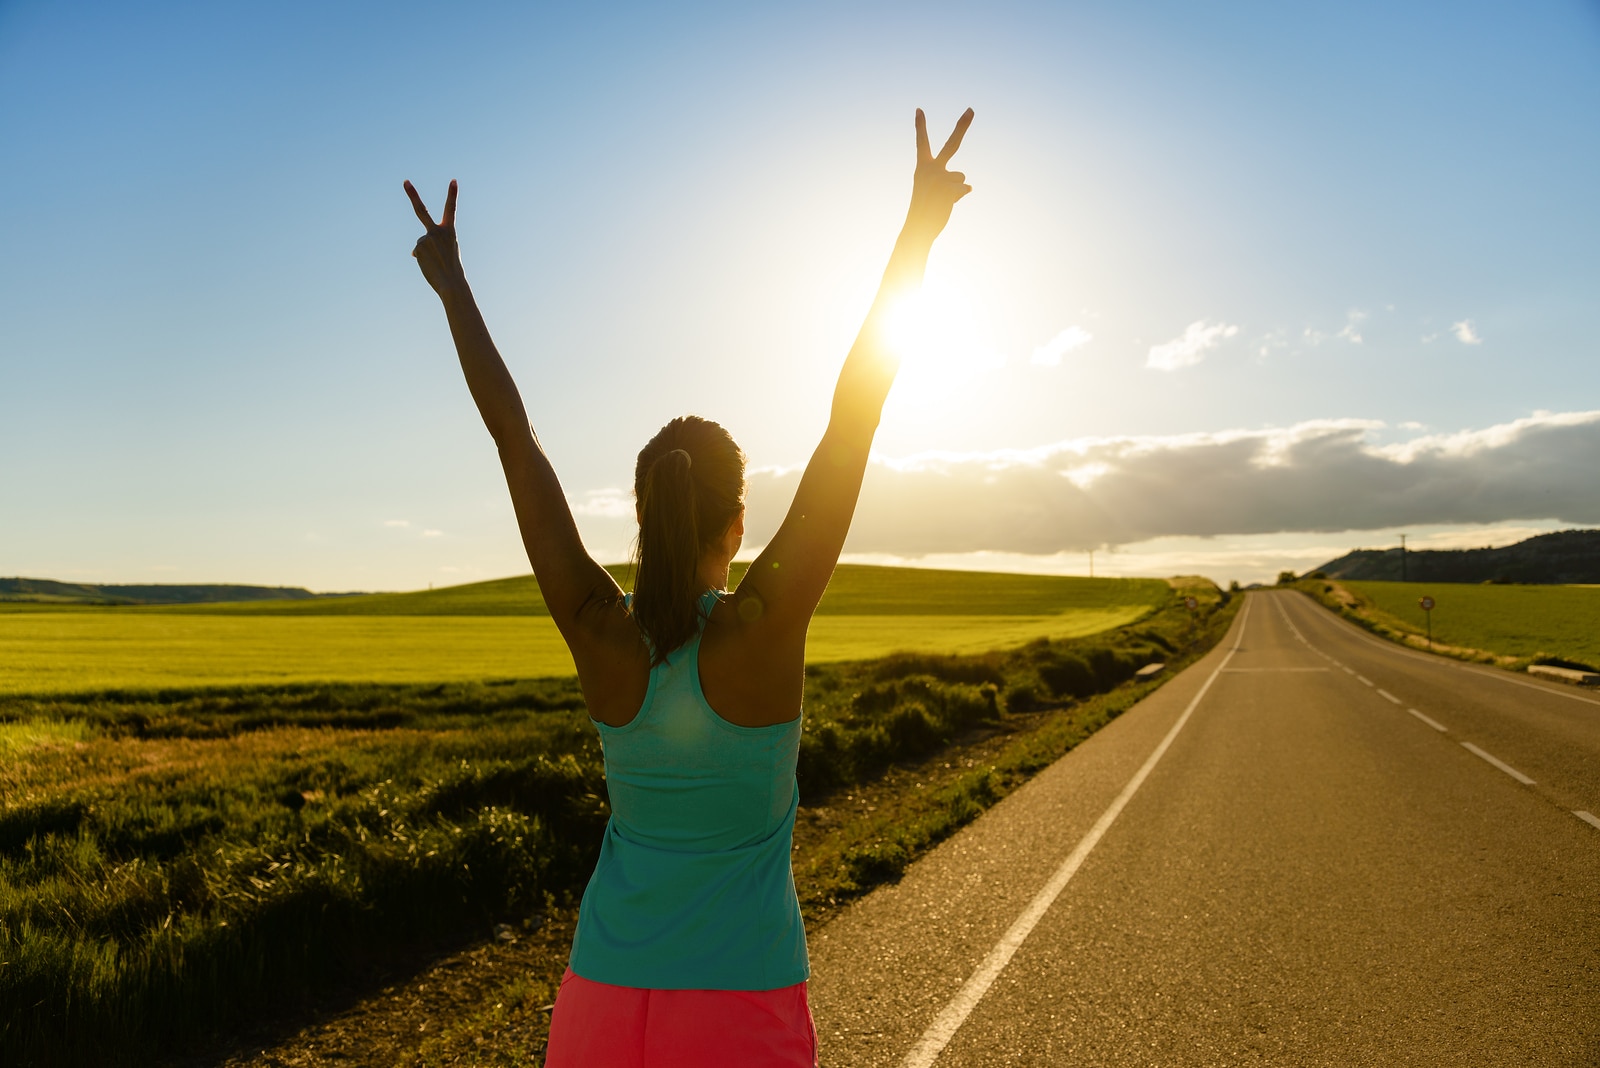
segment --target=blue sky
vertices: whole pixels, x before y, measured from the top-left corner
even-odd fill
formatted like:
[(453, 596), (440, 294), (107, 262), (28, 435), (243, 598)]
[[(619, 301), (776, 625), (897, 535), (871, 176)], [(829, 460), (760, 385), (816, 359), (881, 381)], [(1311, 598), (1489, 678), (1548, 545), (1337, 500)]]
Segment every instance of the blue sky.
[[(1479, 544), (1564, 525), (1600, 525), (1600, 416), (1600, 205), (1600, 7), (1591, 3), (1279, 5), (716, 5), (568, 10), (528, 5), (76, 5), (0, 2), (0, 193), (10, 207), (0, 295), (0, 573), (107, 581), (236, 581), (367, 589), (407, 588), (525, 571), (493, 450), (460, 380), (441, 313), (407, 253), (418, 232), (399, 185), (410, 177), (437, 208), (448, 178), (462, 181), (459, 229), (469, 275), (597, 556), (622, 558), (631, 536), (625, 494), (633, 453), (665, 419), (691, 409), (727, 423), (760, 469), (752, 489), (753, 541), (781, 514), (783, 486), (820, 434), (835, 373), (874, 288), (909, 192), (912, 108), (944, 127), (968, 104), (978, 116), (958, 161), (973, 182), (929, 268), (930, 322), (887, 411), (854, 552), (862, 558), (1056, 570), (1107, 569), (1254, 578), (1411, 528), (1442, 543)], [(986, 496), (987, 526), (958, 522), (994, 470), (1018, 476), (1010, 496)], [(915, 531), (886, 513), (917, 482)]]

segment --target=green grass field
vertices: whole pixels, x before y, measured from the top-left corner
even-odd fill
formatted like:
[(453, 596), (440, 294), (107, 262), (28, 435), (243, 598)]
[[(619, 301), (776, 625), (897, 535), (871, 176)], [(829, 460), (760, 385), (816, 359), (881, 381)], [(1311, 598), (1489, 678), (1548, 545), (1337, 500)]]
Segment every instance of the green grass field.
[[(400, 646), (406, 634), (453, 635), (459, 656), (493, 636), (514, 647), (550, 620), (502, 615), (391, 616), (152, 612), (122, 609), (0, 614), (6, 626), (62, 629), (40, 646), (45, 661), (69, 647), (72, 672), (48, 665), (57, 693), (0, 696), (0, 1065), (71, 1066), (160, 1064), (206, 1033), (238, 1031), (266, 1012), (344, 980), (363, 982), (394, 947), (482, 937), (494, 923), (572, 907), (591, 869), (607, 814), (599, 746), (575, 679), (440, 681), (438, 645)], [(983, 577), (869, 573), (833, 592), (879, 610), (821, 617), (838, 635), (834, 652), (944, 640), (939, 652), (808, 667), (798, 774), (803, 805), (819, 807), (902, 764), (946, 759), (937, 790), (918, 782), (874, 815), (870, 809), (796, 853), (797, 881), (808, 909), (846, 900), (898, 875), (917, 857), (1160, 682), (1130, 682), (1140, 665), (1191, 663), (1220, 637), (1239, 606), (1208, 583), (1086, 585), (1046, 579), (1056, 601), (1019, 597), (1018, 615), (976, 617), (905, 609), (946, 607), (939, 597), (1004, 585)], [(243, 667), (312, 649), (341, 671), (374, 634), (390, 634), (389, 671), (427, 671), (427, 682), (226, 685), (228, 634)], [(212, 671), (171, 690), (94, 691), (103, 671), (136, 674), (155, 648), (173, 648)], [(978, 655), (948, 655), (984, 619), (1010, 644), (1043, 625), (1099, 627), (1132, 612), (1138, 623), (1066, 641), (1036, 641)], [(959, 760), (960, 747), (997, 733), (1015, 738), (991, 764)], [(526, 1063), (475, 1049), (426, 1063)], [(559, 972), (524, 978), (541, 1006), (552, 996)], [(1182, 593), (1199, 598), (1196, 616), (1182, 606)]]
[(1371, 605), (1367, 614), (1377, 622), (1417, 634), (1425, 633), (1427, 622), (1418, 602), (1423, 595), (1433, 596), (1436, 604), (1431, 616), (1434, 641), (1526, 660), (1549, 656), (1600, 667), (1600, 587), (1442, 584), (1383, 582), (1345, 582), (1341, 584)]
[[(567, 676), (573, 664), (530, 575), (438, 590), (312, 601), (283, 601), (214, 605), (132, 607), (13, 605), (0, 609), (0, 694), (329, 682), (411, 683)], [(1081, 637), (1134, 622), (1166, 602), (1172, 591), (1165, 581), (1079, 578), (845, 566), (838, 570), (809, 633), (808, 660), (813, 663), (872, 658), (895, 652), (974, 652), (1015, 646), (1038, 637)]]

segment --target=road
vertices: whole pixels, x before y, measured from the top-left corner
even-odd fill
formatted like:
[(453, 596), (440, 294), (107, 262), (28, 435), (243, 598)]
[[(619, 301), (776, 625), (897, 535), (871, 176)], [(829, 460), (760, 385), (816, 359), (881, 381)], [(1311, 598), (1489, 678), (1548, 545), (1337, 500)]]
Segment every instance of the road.
[(813, 937), (812, 1002), (828, 1068), (1027, 1065), (1600, 1065), (1600, 829), (1574, 813), (1600, 817), (1600, 701), (1589, 693), (1399, 649), (1344, 622), (1296, 592), (1252, 593), (1227, 639), (1215, 650), (915, 865), (901, 882), (857, 902)]

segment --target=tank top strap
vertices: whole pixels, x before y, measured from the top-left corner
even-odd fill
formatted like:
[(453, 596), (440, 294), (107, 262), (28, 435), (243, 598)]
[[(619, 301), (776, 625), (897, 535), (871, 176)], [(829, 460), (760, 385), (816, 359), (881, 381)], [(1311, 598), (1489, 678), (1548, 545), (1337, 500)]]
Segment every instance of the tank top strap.
[(665, 667), (668, 662), (683, 663), (686, 659), (697, 665), (699, 646), (711, 614), (722, 595), (723, 591), (708, 589), (697, 598), (696, 607), (696, 629), (694, 634), (680, 647), (669, 654), (668, 660), (657, 667)]

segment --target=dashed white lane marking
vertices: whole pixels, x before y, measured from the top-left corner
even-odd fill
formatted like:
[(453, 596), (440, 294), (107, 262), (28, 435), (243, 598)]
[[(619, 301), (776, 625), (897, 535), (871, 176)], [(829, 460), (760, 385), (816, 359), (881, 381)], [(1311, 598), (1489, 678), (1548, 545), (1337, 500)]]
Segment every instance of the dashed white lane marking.
[(1511, 767), (1485, 751), (1469, 742), (1461, 742), (1462, 746), (1508, 775), (1525, 785), (1532, 785), (1536, 781)]
[(1375, 685), (1372, 681), (1358, 674), (1355, 676), (1360, 682), (1372, 688)]
[[(1280, 615), (1299, 641), (1313, 652), (1370, 686), (1374, 684), (1312, 645), (1289, 618), (1281, 602), (1274, 600)], [(1472, 743), (1462, 742), (1463, 747), (1524, 785), (1534, 785), (1535, 781)], [(1407, 712), (1440, 733), (1448, 733), (1446, 727), (1414, 708), (1406, 708)], [(1600, 818), (1585, 810), (1573, 810), (1573, 815), (1600, 830)], [(1404, 705), (1401, 700), (1384, 689), (1375, 687), (1380, 695), (1396, 705)], [(1542, 690), (1544, 687), (1511, 679), (1502, 680)], [(1269, 669), (1230, 669), (1236, 671)], [(1355, 635), (1364, 638), (1368, 636)]]
[(1407, 711), (1412, 715), (1431, 727), (1440, 732), (1447, 732), (1447, 728), (1443, 725), (1427, 716), (1416, 709), (1408, 707)]
[(935, 1018), (902, 1062), (902, 1068), (930, 1068), (1043, 916), (1051, 906), (1139, 788), (1173, 742), (1212, 685), (1238, 651), (1247, 623), (1252, 601), (1246, 599), (1233, 645), (1159, 744), (1111, 804), (982, 961), (974, 973)]

